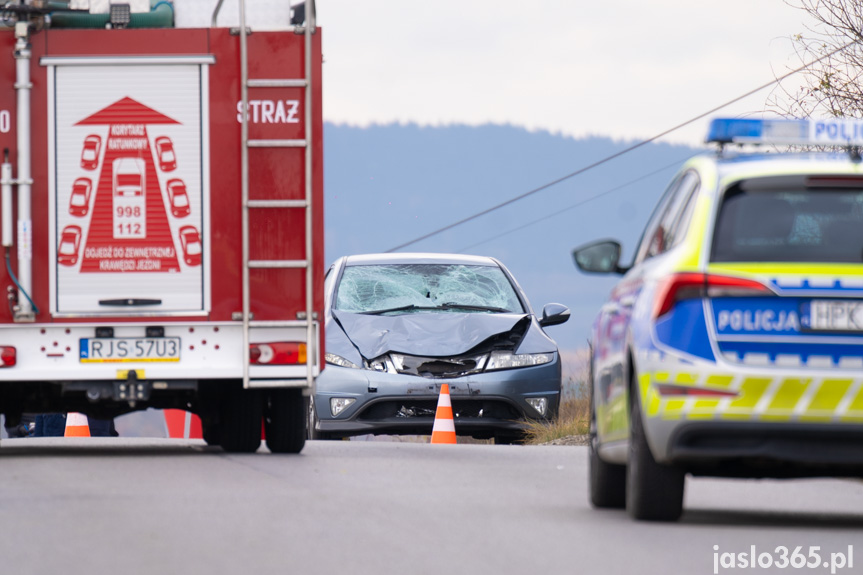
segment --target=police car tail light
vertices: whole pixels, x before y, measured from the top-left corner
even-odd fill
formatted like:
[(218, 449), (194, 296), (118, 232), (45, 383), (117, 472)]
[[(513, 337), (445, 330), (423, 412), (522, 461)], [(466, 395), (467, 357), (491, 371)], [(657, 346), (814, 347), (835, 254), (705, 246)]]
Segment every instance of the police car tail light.
[(729, 397), (737, 397), (739, 394), (733, 391), (722, 390), (699, 387), (685, 386), (669, 384), (660, 384), (655, 386), (657, 393), (661, 396), (685, 396), (690, 397), (699, 396), (718, 397), (716, 398)]
[(0, 368), (11, 367), (15, 366), (17, 362), (16, 349), (15, 347), (7, 346), (0, 346)]
[(766, 296), (775, 295), (773, 291), (765, 285), (757, 281), (743, 278), (713, 275), (706, 275), (707, 290), (706, 295), (711, 298), (724, 297), (737, 297)]
[(306, 364), (306, 344), (294, 342), (271, 342), (269, 343), (259, 343), (250, 345), (250, 363), (256, 365), (283, 365)]
[(775, 295), (768, 287), (761, 283), (750, 279), (710, 274), (692, 273), (678, 273), (670, 276), (659, 286), (654, 306), (653, 318), (658, 318), (671, 311), (677, 302), (688, 299), (693, 299), (705, 297), (735, 297)]

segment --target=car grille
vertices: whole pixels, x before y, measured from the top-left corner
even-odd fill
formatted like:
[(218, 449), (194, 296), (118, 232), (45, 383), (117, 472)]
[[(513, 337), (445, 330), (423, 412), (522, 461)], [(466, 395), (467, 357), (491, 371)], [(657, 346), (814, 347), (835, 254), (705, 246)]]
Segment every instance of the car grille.
[(406, 355), (402, 354), (391, 354), (398, 373), (422, 376), (428, 378), (452, 378), (481, 372), (485, 366), (488, 358), (488, 354), (453, 358), (436, 358)]

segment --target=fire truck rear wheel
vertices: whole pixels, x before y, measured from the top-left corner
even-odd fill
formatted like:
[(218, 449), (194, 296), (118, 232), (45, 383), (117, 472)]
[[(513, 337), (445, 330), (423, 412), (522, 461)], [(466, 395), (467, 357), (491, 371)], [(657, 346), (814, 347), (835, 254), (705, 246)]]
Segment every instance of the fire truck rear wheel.
[(300, 389), (274, 389), (269, 392), (265, 413), (265, 430), (267, 447), (273, 453), (298, 453), (303, 449), (306, 438), (306, 413), (309, 397), (304, 397)]
[(223, 449), (228, 452), (239, 453), (254, 453), (261, 445), (262, 398), (259, 391), (238, 387), (228, 391), (222, 398), (221, 423), (219, 427), (220, 443)]
[(202, 425), (202, 435), (205, 442), (210, 446), (218, 446), (221, 444), (220, 437), (220, 429), (218, 424), (214, 422), (210, 422), (210, 423)]

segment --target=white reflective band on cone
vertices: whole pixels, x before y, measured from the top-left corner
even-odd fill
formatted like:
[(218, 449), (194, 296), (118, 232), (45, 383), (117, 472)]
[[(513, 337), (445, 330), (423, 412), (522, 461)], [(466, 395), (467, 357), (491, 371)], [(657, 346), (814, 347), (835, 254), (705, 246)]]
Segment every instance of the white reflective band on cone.
[(433, 434), (436, 432), (455, 432), (454, 419), (444, 419), (438, 418), (434, 420), (433, 430)]

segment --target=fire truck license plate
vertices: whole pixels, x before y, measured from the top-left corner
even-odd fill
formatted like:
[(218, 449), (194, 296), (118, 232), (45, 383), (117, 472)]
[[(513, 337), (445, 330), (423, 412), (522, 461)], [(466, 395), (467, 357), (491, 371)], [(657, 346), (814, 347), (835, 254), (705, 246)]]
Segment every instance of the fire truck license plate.
[(160, 338), (81, 338), (80, 343), (80, 362), (85, 363), (153, 362), (178, 362), (180, 358), (180, 337), (162, 337)]

